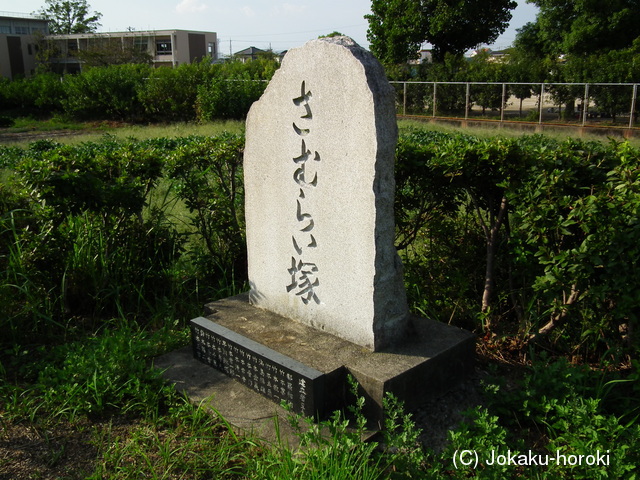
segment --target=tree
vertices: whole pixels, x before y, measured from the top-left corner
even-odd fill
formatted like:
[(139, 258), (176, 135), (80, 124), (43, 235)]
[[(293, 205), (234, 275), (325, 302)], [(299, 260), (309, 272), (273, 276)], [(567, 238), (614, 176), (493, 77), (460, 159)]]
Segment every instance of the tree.
[(530, 35), (533, 29), (537, 29), (536, 42), (541, 44), (546, 54), (558, 55), (563, 54), (572, 55), (583, 55), (629, 48), (638, 36), (637, 22), (640, 15), (640, 3), (636, 0), (610, 0), (606, 1), (584, 0), (526, 0), (540, 9), (535, 22), (535, 27), (529, 27), (518, 35)]
[(516, 2), (511, 0), (461, 0), (453, 2), (449, 0), (372, 0), (372, 15), (366, 15), (369, 25), (367, 37), (371, 45), (371, 50), (383, 63), (390, 64), (403, 63), (417, 56), (420, 45), (425, 41), (433, 46), (433, 57), (435, 61), (442, 61), (446, 53), (461, 54), (466, 50), (482, 43), (492, 43), (506, 28), (511, 18), (511, 10), (517, 6)]
[[(489, 83), (506, 82), (506, 65), (504, 61), (498, 59), (492, 58), (488, 49), (485, 49), (476, 53), (469, 62), (469, 71), (467, 80), (474, 82)], [(470, 95), (471, 101), (475, 104), (481, 106), (483, 117), (486, 113), (486, 109), (501, 110), (504, 108), (503, 101), (503, 89), (502, 85), (496, 84), (488, 85), (475, 85), (471, 86)], [(505, 101), (509, 97), (510, 93), (505, 89), (504, 94)]]
[[(611, 0), (598, 2), (594, 0), (526, 0), (540, 9), (535, 21), (526, 25), (518, 31), (512, 58), (530, 66), (544, 66), (543, 81), (601, 83), (634, 82), (638, 81), (637, 65), (640, 42), (640, 35), (635, 25), (640, 14), (640, 2), (636, 0)], [(628, 111), (629, 88), (595, 87), (590, 89), (590, 95), (595, 101), (601, 113), (615, 118), (616, 114)], [(573, 116), (575, 103), (584, 97), (584, 87), (554, 86), (549, 91), (558, 105), (566, 104), (566, 116)]]
[(49, 20), (49, 30), (51, 34), (68, 34), (89, 33), (96, 32), (100, 25), (99, 20), (103, 15), (98, 12), (89, 13), (90, 7), (85, 0), (46, 0), (46, 7), (40, 9), (37, 13), (43, 16)]
[(334, 32), (325, 35), (321, 35), (317, 38), (329, 38), (341, 36), (344, 36), (344, 34), (340, 32), (336, 31), (332, 31)]

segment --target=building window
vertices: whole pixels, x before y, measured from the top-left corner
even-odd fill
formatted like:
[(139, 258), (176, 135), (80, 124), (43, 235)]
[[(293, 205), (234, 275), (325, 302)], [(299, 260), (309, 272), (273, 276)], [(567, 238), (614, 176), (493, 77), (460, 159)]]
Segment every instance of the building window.
[(172, 46), (170, 40), (160, 40), (156, 41), (156, 51), (157, 55), (171, 55), (172, 53)]
[(138, 37), (134, 39), (134, 51), (143, 53), (147, 52), (148, 48), (148, 39), (146, 38), (142, 38)]
[(215, 42), (208, 42), (208, 55), (213, 58), (216, 58), (216, 46)]
[(29, 33), (29, 28), (24, 26), (15, 26), (15, 33), (21, 35), (28, 35)]
[(1, 26), (0, 27), (0, 34), (11, 34), (11, 28), (12, 27), (3, 25)]

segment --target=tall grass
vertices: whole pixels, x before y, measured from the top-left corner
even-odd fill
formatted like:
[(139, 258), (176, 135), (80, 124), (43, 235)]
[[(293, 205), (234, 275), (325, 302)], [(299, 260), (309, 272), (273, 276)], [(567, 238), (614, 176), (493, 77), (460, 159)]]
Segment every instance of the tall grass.
[[(200, 123), (188, 122), (169, 124), (134, 125), (117, 128), (109, 132), (118, 139), (134, 138), (138, 140), (144, 140), (160, 138), (177, 138), (191, 136), (218, 136), (224, 133), (240, 134), (244, 132), (244, 122), (237, 120), (205, 122)], [(85, 141), (81, 137), (76, 140)]]

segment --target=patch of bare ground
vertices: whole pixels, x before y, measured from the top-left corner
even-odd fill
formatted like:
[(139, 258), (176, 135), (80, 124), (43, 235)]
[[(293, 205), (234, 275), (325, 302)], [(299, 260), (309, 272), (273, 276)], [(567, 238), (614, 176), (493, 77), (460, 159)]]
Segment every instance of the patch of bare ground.
[(46, 139), (52, 139), (77, 135), (85, 133), (87, 132), (83, 130), (54, 130), (50, 131), (38, 131), (16, 132), (4, 132), (0, 131), (0, 144), (9, 144), (19, 142), (28, 142)]
[(98, 445), (105, 435), (112, 439), (119, 438), (126, 438), (131, 430), (137, 425), (137, 421), (124, 417), (116, 417), (103, 421), (80, 420), (76, 422), (68, 422), (60, 421), (46, 426), (40, 427), (25, 423), (3, 422), (0, 428), (0, 480), (20, 480), (24, 479), (65, 480), (85, 479), (93, 471), (101, 453)]
[(45, 139), (53, 139), (72, 136), (85, 135), (89, 133), (106, 132), (130, 125), (124, 122), (112, 121), (95, 121), (93, 122), (87, 122), (83, 124), (83, 128), (77, 129), (38, 130), (34, 129), (21, 132), (11, 131), (11, 129), (0, 129), (0, 144), (10, 144), (20, 142), (30, 142)]

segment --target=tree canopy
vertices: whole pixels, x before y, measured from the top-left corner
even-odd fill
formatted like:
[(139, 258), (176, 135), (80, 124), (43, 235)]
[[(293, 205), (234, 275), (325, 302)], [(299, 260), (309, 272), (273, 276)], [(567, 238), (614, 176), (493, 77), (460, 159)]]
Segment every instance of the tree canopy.
[(506, 29), (511, 18), (511, 12), (517, 5), (515, 1), (509, 0), (381, 0), (372, 0), (372, 14), (365, 16), (369, 23), (367, 37), (371, 45), (371, 51), (385, 64), (403, 63), (412, 58), (416, 58), (421, 44), (427, 42), (433, 46), (433, 59), (440, 62), (447, 53), (459, 54), (482, 43), (492, 43)]
[(640, 15), (640, 1), (636, 0), (526, 0), (540, 9), (535, 22), (524, 27), (519, 32), (524, 48), (536, 44), (545, 55), (586, 55), (629, 48), (640, 35), (637, 28)]
[(99, 20), (103, 15), (98, 12), (90, 13), (90, 7), (85, 0), (45, 0), (46, 6), (42, 8), (37, 12), (49, 20), (49, 30), (51, 34), (66, 34), (89, 33), (96, 32), (100, 25)]

